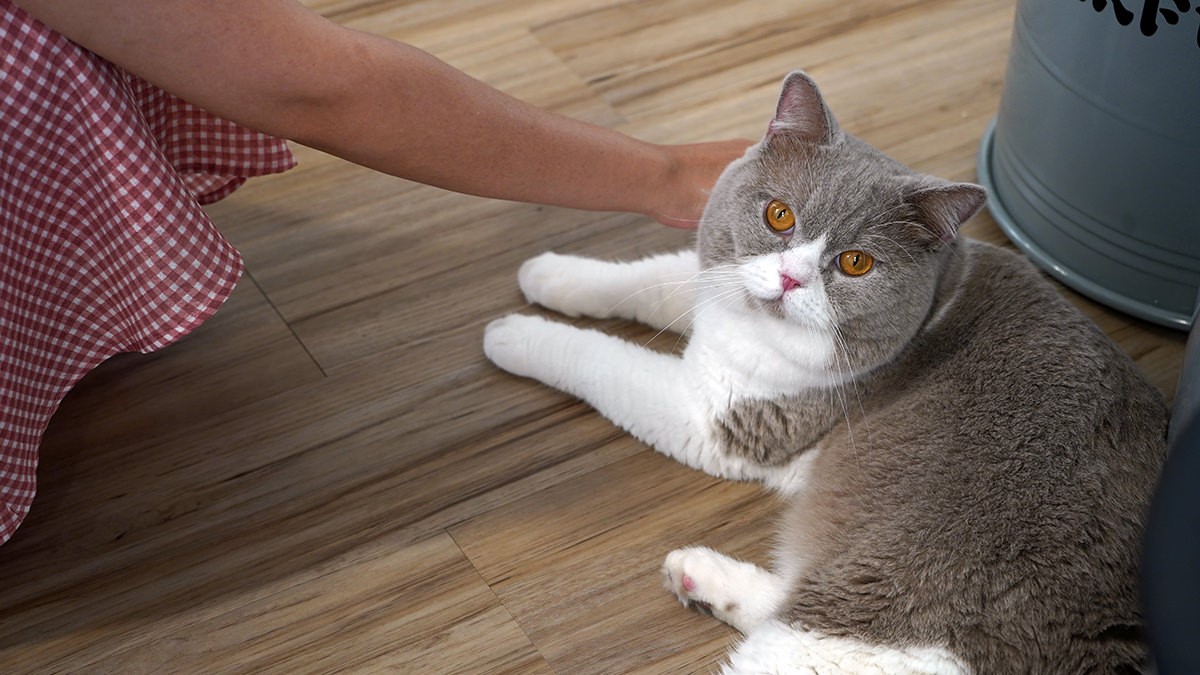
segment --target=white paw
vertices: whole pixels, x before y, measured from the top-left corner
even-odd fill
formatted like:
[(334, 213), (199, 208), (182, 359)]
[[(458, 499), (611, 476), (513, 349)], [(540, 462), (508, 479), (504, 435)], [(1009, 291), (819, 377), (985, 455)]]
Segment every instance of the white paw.
[(779, 577), (755, 565), (734, 559), (704, 547), (690, 547), (673, 551), (667, 555), (662, 568), (663, 581), (667, 590), (675, 594), (682, 604), (696, 608), (707, 613), (747, 634), (776, 612), (785, 595), (784, 583)]
[(703, 547), (690, 547), (671, 551), (665, 558), (662, 569), (664, 587), (675, 595), (685, 607), (694, 607), (703, 612), (717, 615), (737, 610), (722, 573), (728, 558), (710, 549)]
[(518, 284), (528, 301), (569, 316), (580, 316), (586, 313), (584, 306), (587, 302), (589, 289), (576, 276), (576, 268), (585, 261), (579, 258), (547, 252), (524, 262), (518, 271)]
[(511, 314), (488, 323), (484, 333), (484, 351), (487, 358), (500, 368), (516, 375), (531, 376), (537, 352), (538, 330), (547, 322), (539, 317)]

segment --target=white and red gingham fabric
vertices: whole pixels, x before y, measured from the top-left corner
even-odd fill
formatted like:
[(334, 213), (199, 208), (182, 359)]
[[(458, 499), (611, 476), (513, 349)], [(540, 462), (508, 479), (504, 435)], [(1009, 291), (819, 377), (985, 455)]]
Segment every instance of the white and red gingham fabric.
[(119, 352), (156, 350), (178, 339), (212, 315), (231, 292), (242, 271), (241, 257), (216, 229), (199, 205), (226, 197), (249, 177), (286, 170), (295, 164), (285, 142), (250, 131), (190, 105), (107, 62), (52, 31), (6, 0), (0, 2), (0, 543), (8, 540), (26, 515), (34, 496), (39, 443), (50, 417), (72, 386), (99, 363)]

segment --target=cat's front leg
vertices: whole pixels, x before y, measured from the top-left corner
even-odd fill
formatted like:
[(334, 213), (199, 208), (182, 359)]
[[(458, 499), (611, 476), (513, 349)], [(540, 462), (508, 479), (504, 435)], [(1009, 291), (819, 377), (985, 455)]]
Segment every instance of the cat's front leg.
[(532, 378), (585, 400), (611, 421), (644, 442), (667, 454), (678, 458), (698, 453), (706, 443), (707, 425), (700, 401), (690, 389), (682, 360), (675, 356), (656, 352), (594, 330), (586, 330), (532, 316), (514, 314), (492, 322), (485, 331), (484, 352), (493, 363), (511, 373)]
[(537, 380), (585, 400), (609, 420), (669, 457), (716, 477), (737, 480), (764, 480), (764, 468), (725, 452), (712, 435), (710, 405), (699, 382), (680, 357), (656, 352), (594, 330), (586, 330), (532, 316), (513, 314), (490, 323), (485, 332), (484, 349), (489, 359), (508, 372)]
[(693, 249), (653, 256), (632, 262), (610, 262), (580, 257), (546, 253), (526, 261), (519, 270), (518, 279), (520, 287), (529, 301), (569, 316), (632, 319), (660, 330), (671, 330), (682, 333), (690, 328), (692, 310), (695, 300), (695, 283), (700, 271), (697, 255)]
[(709, 613), (745, 634), (776, 615), (786, 596), (786, 585), (780, 576), (752, 564), (734, 559), (704, 547), (690, 547), (673, 551), (667, 555), (661, 570), (664, 587), (675, 595), (685, 607), (693, 607)]

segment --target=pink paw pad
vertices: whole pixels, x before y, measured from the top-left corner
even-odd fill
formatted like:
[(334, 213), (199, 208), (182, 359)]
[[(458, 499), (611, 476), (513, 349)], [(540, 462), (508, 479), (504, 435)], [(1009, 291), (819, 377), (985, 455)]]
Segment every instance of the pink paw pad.
[(682, 578), (682, 586), (684, 590), (690, 593), (694, 591), (696, 586), (694, 579), (688, 575), (685, 574)]

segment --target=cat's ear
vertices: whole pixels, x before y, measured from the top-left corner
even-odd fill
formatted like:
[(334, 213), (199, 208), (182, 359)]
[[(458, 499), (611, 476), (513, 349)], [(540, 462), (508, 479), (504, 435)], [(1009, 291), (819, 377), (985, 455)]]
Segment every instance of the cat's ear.
[(767, 135), (768, 139), (778, 135), (790, 135), (805, 141), (818, 144), (832, 141), (838, 129), (835, 119), (825, 104), (815, 83), (808, 75), (801, 71), (795, 71), (786, 76), (778, 103), (776, 113), (768, 128)]
[(944, 183), (936, 186), (919, 189), (909, 194), (906, 201), (916, 209), (918, 220), (932, 237), (930, 243), (937, 245), (948, 243), (956, 237), (960, 226), (972, 217), (984, 206), (987, 196), (986, 190), (980, 186), (968, 183)]

